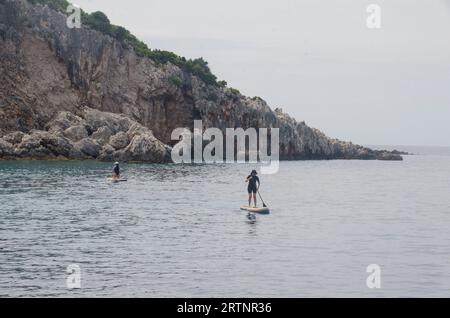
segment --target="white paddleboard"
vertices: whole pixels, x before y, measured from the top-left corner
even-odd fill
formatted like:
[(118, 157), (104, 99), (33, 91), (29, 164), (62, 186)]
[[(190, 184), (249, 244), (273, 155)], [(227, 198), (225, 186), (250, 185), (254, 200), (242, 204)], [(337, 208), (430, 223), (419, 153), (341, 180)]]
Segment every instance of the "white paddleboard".
[(125, 182), (128, 180), (126, 179), (122, 179), (124, 178), (120, 179), (108, 178), (109, 181), (114, 183), (121, 182)]
[(242, 206), (241, 209), (242, 210), (254, 213), (264, 214), (268, 214), (270, 213), (270, 209), (267, 207), (257, 207), (257, 208), (246, 206)]

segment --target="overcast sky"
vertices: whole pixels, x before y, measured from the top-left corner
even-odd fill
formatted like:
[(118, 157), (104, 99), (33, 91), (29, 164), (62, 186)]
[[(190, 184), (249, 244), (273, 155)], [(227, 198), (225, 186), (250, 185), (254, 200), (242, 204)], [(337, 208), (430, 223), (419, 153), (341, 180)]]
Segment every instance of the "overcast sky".
[[(305, 120), (307, 124), (320, 129), (330, 136), (363, 144), (404, 145), (450, 145), (450, 0), (271, 0), (189, 0), (75, 0), (86, 12), (101, 10), (108, 15), (112, 23), (124, 26), (153, 48), (166, 49), (190, 58), (203, 57), (208, 61), (213, 72), (246, 95), (263, 97), (272, 108), (281, 107), (298, 120)], [(381, 29), (367, 29), (367, 6), (373, 2), (381, 6)]]

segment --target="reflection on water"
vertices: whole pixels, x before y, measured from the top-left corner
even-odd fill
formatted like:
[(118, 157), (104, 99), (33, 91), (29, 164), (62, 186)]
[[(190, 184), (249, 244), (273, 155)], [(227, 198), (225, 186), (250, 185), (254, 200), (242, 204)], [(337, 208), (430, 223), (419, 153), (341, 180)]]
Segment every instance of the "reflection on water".
[[(112, 165), (95, 162), (0, 162), (0, 296), (145, 296), (150, 297), (175, 296), (450, 296), (449, 240), (450, 210), (450, 156), (412, 156), (401, 162), (357, 161), (329, 161), (283, 162), (277, 175), (261, 176), (263, 196), (272, 212), (269, 216), (257, 215), (255, 221), (238, 208), (247, 203), (245, 178), (253, 167), (246, 165), (166, 165), (132, 164), (121, 166), (128, 182), (112, 183), (107, 181), (112, 169)], [(370, 291), (366, 286), (366, 267), (370, 264), (380, 264), (382, 271), (382, 289)], [(67, 268), (71, 263), (81, 266), (82, 289), (77, 290), (66, 289)]]

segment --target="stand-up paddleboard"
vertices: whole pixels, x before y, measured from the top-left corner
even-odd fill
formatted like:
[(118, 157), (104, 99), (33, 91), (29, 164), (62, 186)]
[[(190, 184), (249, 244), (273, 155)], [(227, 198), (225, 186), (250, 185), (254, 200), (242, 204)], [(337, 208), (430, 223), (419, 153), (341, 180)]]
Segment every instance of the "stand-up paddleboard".
[(115, 183), (121, 182), (125, 182), (129, 180), (123, 178), (119, 179), (112, 178), (108, 178), (109, 181)]
[(254, 213), (265, 214), (270, 214), (270, 209), (267, 207), (257, 207), (257, 208), (246, 206), (242, 206), (241, 209), (242, 210)]

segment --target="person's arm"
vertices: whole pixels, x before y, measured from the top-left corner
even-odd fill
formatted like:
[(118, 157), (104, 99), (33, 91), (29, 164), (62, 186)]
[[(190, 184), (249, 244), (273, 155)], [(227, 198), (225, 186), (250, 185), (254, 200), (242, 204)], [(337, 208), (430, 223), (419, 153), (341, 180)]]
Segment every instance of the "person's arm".
[(245, 181), (246, 183), (250, 181), (249, 180), (251, 177), (252, 176), (248, 176)]
[(260, 182), (259, 177), (256, 177), (256, 180), (258, 184), (258, 188), (257, 186), (258, 190), (260, 186)]

